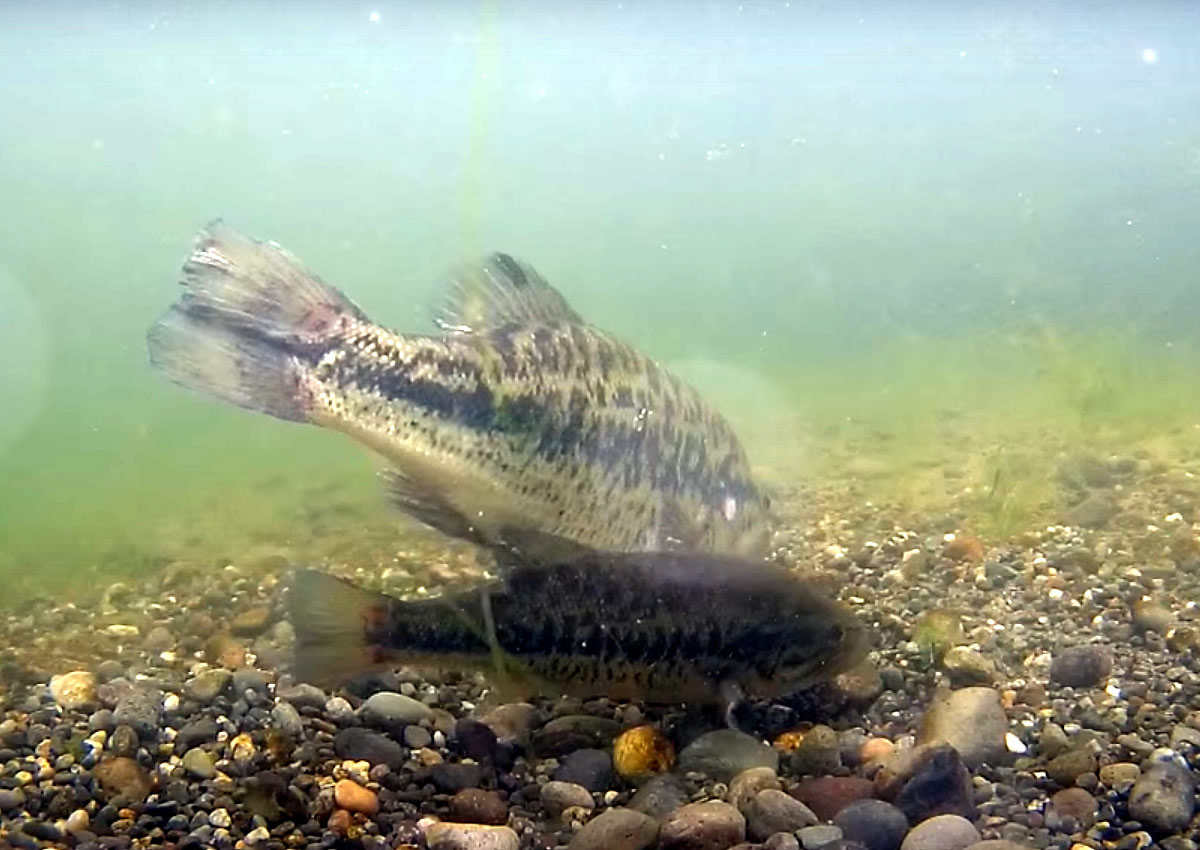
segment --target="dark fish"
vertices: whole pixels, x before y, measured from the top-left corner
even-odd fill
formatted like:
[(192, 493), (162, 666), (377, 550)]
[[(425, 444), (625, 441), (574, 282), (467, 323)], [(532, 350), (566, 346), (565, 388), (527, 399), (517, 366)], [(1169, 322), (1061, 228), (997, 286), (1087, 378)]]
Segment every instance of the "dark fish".
[(380, 665), (403, 665), (501, 671), (501, 686), (522, 692), (559, 693), (666, 702), (720, 702), (739, 690), (761, 695), (784, 693), (852, 667), (866, 651), (866, 630), (852, 613), (788, 570), (769, 563), (687, 553), (592, 553), (560, 562), (512, 565), (497, 584), (431, 599), (407, 601), (368, 591), (318, 571), (302, 570), (292, 580), (289, 605), (296, 636), (296, 674), (304, 680), (327, 685), (350, 679)]
[(536, 271), (504, 254), (493, 254), (457, 278), (437, 336), (398, 335), (374, 324), (349, 299), (310, 273), (278, 245), (250, 240), (216, 223), (201, 233), (183, 269), (183, 295), (147, 335), (151, 363), (178, 384), (286, 420), (317, 424), (349, 434), (390, 461), (389, 486), (393, 499), (404, 511), (449, 535), (491, 545), (504, 539), (507, 529), (533, 531), (607, 550), (630, 551), (671, 549), (757, 556), (766, 552), (768, 501), (752, 479), (745, 453), (729, 424), (694, 391), (640, 352), (583, 321)]

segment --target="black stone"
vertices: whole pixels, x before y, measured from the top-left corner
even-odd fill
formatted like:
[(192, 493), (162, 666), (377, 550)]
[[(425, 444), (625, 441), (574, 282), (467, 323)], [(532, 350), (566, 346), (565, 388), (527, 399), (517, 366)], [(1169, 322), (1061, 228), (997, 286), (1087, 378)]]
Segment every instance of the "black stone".
[(497, 751), (498, 741), (496, 734), (490, 727), (476, 720), (469, 718), (462, 718), (456, 722), (453, 741), (456, 751), (465, 757), (478, 761), (493, 761)]
[(974, 800), (972, 780), (957, 751), (951, 746), (939, 746), (931, 749), (922, 756), (914, 769), (910, 779), (903, 785), (894, 803), (905, 815), (912, 824), (940, 814), (956, 814), (973, 821), (977, 814)]
[(602, 792), (610, 789), (613, 779), (613, 766), (611, 757), (607, 751), (594, 749), (580, 749), (566, 755), (552, 776), (555, 780), (574, 783), (594, 792)]
[(334, 741), (335, 752), (340, 758), (368, 762), (373, 765), (378, 764), (385, 764), (395, 771), (399, 769), (405, 764), (405, 755), (402, 747), (381, 733), (360, 727), (349, 727), (338, 732)]
[(477, 764), (443, 762), (435, 765), (430, 770), (430, 778), (437, 789), (443, 793), (453, 794), (465, 788), (480, 787), (483, 780), (483, 767)]

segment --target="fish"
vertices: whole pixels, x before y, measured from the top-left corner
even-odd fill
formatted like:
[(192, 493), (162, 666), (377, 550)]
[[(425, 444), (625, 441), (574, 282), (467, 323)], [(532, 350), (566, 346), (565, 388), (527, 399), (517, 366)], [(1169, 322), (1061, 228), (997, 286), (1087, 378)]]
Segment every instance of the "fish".
[(534, 268), (501, 252), (454, 271), (445, 303), (436, 316), (437, 334), (401, 334), (375, 324), (350, 299), (312, 273), (279, 244), (248, 238), (216, 220), (200, 232), (182, 268), (182, 295), (146, 333), (150, 365), (182, 387), (279, 419), (321, 426), (348, 435), (383, 458), (387, 496), (401, 511), (444, 534), (488, 546), (502, 545), (511, 531), (525, 540), (565, 540), (603, 551), (692, 551), (748, 557), (765, 557), (770, 543), (770, 499), (752, 476), (746, 452), (728, 421), (689, 386), (637, 349), (586, 322)]
[(332, 687), (388, 665), (491, 673), (498, 691), (511, 696), (564, 695), (666, 703), (727, 704), (731, 694), (775, 697), (855, 667), (870, 647), (866, 628), (853, 612), (786, 567), (771, 562), (685, 552), (620, 553), (591, 551), (564, 560), (516, 562), (493, 582), (431, 598), (402, 599), (375, 592), (315, 569), (299, 568), (290, 579), (287, 607), (296, 634), (294, 672), (300, 680)]

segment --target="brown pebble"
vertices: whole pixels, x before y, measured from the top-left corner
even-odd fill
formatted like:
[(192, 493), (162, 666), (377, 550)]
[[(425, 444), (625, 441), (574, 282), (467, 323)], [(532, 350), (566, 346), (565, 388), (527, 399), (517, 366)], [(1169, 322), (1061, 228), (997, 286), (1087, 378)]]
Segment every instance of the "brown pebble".
[(889, 739), (878, 737), (867, 738), (860, 749), (860, 759), (862, 763), (866, 764), (887, 760), (895, 750), (894, 744)]
[(377, 795), (372, 791), (349, 779), (342, 779), (337, 782), (334, 789), (334, 800), (338, 806), (351, 812), (358, 812), (369, 816), (374, 814), (378, 811), (379, 803)]
[(230, 622), (230, 628), (234, 635), (246, 637), (253, 637), (264, 631), (270, 622), (271, 612), (267, 606), (256, 606), (240, 613)]
[(1061, 816), (1073, 818), (1080, 827), (1085, 830), (1090, 828), (1095, 822), (1098, 810), (1098, 803), (1091, 793), (1081, 788), (1068, 788), (1056, 792), (1050, 800), (1050, 806), (1054, 812)]
[(943, 551), (943, 556), (951, 560), (977, 562), (982, 560), (985, 552), (985, 547), (979, 538), (967, 535), (959, 535), (947, 543)]
[(235, 670), (246, 666), (246, 650), (228, 631), (216, 633), (206, 642), (205, 657), (210, 663), (217, 664), (227, 669)]
[(875, 787), (871, 781), (858, 777), (845, 777), (823, 776), (801, 781), (791, 792), (792, 796), (805, 804), (823, 821), (830, 821), (844, 807), (857, 800), (874, 797)]
[(508, 807), (496, 792), (477, 788), (466, 788), (455, 793), (449, 801), (449, 820), (464, 823), (475, 823), (491, 825), (505, 825), (508, 820)]
[(327, 822), (327, 827), (330, 831), (344, 836), (349, 830), (352, 824), (352, 817), (350, 813), (344, 809), (334, 809)]
[(642, 725), (626, 730), (613, 741), (613, 766), (618, 775), (629, 781), (636, 781), (661, 773), (669, 772), (675, 765), (675, 751), (672, 744), (659, 729), (650, 725)]

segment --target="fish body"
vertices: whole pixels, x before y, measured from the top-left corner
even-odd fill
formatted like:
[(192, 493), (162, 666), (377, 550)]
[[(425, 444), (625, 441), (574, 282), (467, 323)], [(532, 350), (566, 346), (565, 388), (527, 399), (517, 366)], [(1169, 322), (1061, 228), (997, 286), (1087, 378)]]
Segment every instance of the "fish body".
[(368, 591), (323, 573), (303, 569), (294, 576), (288, 600), (296, 637), (296, 672), (302, 679), (326, 685), (348, 680), (382, 664), (502, 671), (505, 681), (525, 692), (668, 702), (722, 702), (731, 685), (747, 693), (771, 697), (850, 668), (865, 654), (866, 631), (852, 612), (785, 568), (765, 562), (696, 554), (670, 553), (591, 553), (564, 561), (513, 566), (496, 585), (411, 602)]
[(147, 334), (151, 363), (179, 384), (282, 419), (310, 423), (346, 433), (386, 459), (391, 497), (408, 514), (452, 536), (494, 545), (509, 529), (535, 532), (605, 550), (632, 551), (673, 549), (753, 556), (766, 554), (769, 502), (751, 476), (745, 452), (728, 422), (692, 389), (636, 349), (587, 323), (531, 268), (499, 253), (458, 274), (435, 335), (401, 335), (373, 323), (351, 300), (310, 273), (279, 246), (242, 237), (217, 223), (201, 233), (183, 269), (183, 295)]

